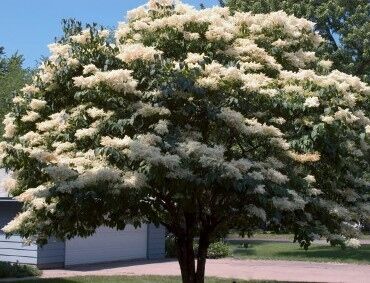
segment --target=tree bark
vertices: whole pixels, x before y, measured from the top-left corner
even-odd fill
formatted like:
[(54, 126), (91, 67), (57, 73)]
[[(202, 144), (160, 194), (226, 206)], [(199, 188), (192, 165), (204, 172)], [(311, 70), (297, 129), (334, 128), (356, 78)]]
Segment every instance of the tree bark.
[(197, 283), (196, 279), (195, 264), (195, 258), (193, 246), (193, 239), (192, 237), (188, 237), (184, 236), (186, 237), (176, 237), (177, 255), (181, 271), (182, 281), (184, 283)]
[(206, 258), (209, 245), (209, 236), (205, 234), (200, 236), (199, 240), (199, 244), (197, 258), (197, 269), (195, 269), (195, 255), (193, 247), (193, 239), (184, 237), (178, 238), (176, 239), (177, 253), (179, 263), (181, 272), (182, 280), (183, 283), (204, 283), (205, 273)]
[(201, 233), (200, 235), (197, 259), (197, 263), (196, 280), (197, 283), (204, 283), (205, 273), (205, 269), (207, 253), (209, 245), (209, 238), (208, 234), (204, 233)]

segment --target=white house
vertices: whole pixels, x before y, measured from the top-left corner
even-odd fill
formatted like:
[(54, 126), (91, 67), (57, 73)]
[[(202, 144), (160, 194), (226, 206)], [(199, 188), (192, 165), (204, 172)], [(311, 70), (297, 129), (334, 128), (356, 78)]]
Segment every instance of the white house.
[[(0, 230), (0, 261), (13, 262), (36, 265), (41, 268), (45, 268), (66, 267), (76, 265), (118, 261), (140, 259), (156, 259), (165, 257), (165, 231), (164, 227), (157, 227), (152, 224), (144, 224), (139, 228), (136, 229), (132, 226), (128, 224), (124, 230), (118, 230), (105, 227), (100, 227), (95, 234), (87, 238), (82, 238), (78, 237), (64, 241), (50, 240), (47, 245), (40, 247), (35, 244), (29, 245), (24, 245), (21, 237), (17, 236), (6, 238), (3, 232)], [(4, 190), (0, 188), (0, 228), (7, 224), (21, 210), (21, 203), (7, 196)], [(1, 172), (0, 180), (5, 177), (5, 173)]]
[(2, 179), (3, 181), (6, 177), (6, 175), (5, 171), (6, 170), (0, 169), (0, 197), (6, 197), (7, 195), (7, 194), (4, 189), (2, 185)]

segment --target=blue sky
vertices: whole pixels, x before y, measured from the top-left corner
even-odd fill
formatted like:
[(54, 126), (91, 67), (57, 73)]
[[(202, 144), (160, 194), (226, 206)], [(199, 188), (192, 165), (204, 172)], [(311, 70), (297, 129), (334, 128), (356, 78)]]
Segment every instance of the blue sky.
[[(65, 18), (75, 18), (85, 23), (90, 23), (95, 22), (104, 26), (114, 28), (118, 21), (123, 21), (127, 11), (144, 4), (148, 1), (146, 0), (1, 0), (0, 33), (0, 46), (4, 46), (7, 56), (17, 51), (25, 57), (24, 67), (35, 67), (42, 55), (48, 55), (47, 44), (53, 42), (55, 37), (61, 35), (61, 20)], [(184, 0), (182, 1), (198, 8), (201, 2), (206, 6), (213, 6), (218, 4), (218, 0)]]

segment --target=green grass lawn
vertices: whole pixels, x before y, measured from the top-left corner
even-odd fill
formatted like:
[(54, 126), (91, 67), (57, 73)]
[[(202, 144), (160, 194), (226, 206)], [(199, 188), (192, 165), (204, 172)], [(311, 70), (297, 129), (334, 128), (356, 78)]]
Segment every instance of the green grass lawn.
[[(46, 283), (163, 283), (180, 283), (181, 281), (180, 277), (162, 276), (84, 276), (82, 277), (77, 277), (58, 279), (37, 279), (37, 282)], [(267, 283), (278, 282), (276, 281), (249, 281), (239, 280), (225, 279), (211, 278), (207, 278), (205, 282), (210, 283), (228, 283), (232, 282), (243, 283)], [(28, 281), (22, 281), (22, 283), (35, 283), (35, 280), (30, 280)]]
[(241, 244), (231, 244), (233, 257), (243, 259), (262, 259), (285, 260), (313, 261), (318, 262), (338, 262), (353, 263), (370, 264), (370, 245), (363, 245), (357, 249), (348, 248), (343, 250), (339, 247), (335, 247), (319, 245), (313, 245), (306, 251), (296, 243), (285, 243), (263, 242), (254, 242), (249, 244), (248, 248), (241, 247)]
[[(244, 239), (255, 239), (278, 240), (286, 240), (293, 241), (294, 237), (294, 235), (292, 234), (283, 233), (279, 234), (272, 232), (256, 232), (251, 238), (245, 237)], [(239, 234), (236, 232), (230, 232), (227, 237), (230, 238), (241, 238)], [(368, 233), (366, 234), (362, 234), (360, 237), (360, 239), (365, 240), (370, 240), (370, 234)]]
[[(291, 242), (294, 238), (294, 235), (292, 234), (279, 234), (273, 233), (267, 232), (269, 233), (264, 233), (260, 232), (255, 234), (250, 238), (246, 237), (241, 239), (257, 239), (276, 240), (291, 240)], [(239, 234), (235, 232), (234, 233), (230, 233), (227, 237), (233, 239), (233, 238), (238, 239), (240, 239), (241, 238)]]

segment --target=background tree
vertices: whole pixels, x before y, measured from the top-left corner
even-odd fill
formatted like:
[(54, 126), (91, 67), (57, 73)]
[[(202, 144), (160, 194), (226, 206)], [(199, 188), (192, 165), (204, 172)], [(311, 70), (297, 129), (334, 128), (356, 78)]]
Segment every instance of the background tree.
[[(11, 100), (14, 92), (19, 91), (30, 78), (30, 71), (23, 68), (22, 65), (24, 60), (22, 55), (17, 54), (17, 53), (9, 57), (5, 57), (4, 48), (0, 46), (0, 111), (0, 119), (3, 120), (5, 114), (9, 112), (11, 108)], [(0, 136), (4, 135), (3, 134), (3, 126), (1, 123), (0, 128)]]
[[(10, 192), (24, 203), (23, 211), (3, 229), (7, 234), (18, 233), (28, 239), (44, 244), (51, 235), (63, 239), (77, 236), (89, 236), (101, 225), (123, 229), (127, 223), (137, 225), (147, 222), (164, 225), (176, 238), (177, 253), (184, 282), (203, 282), (207, 250), (210, 243), (221, 233), (236, 227), (249, 234), (263, 225), (275, 230), (293, 231), (298, 242), (306, 248), (316, 236), (324, 236), (334, 243), (343, 243), (359, 234), (355, 226), (369, 211), (368, 195), (369, 187), (369, 143), (370, 121), (363, 112), (369, 103), (369, 87), (358, 78), (330, 69), (331, 62), (319, 59), (315, 53), (323, 39), (313, 32), (313, 23), (281, 12), (257, 15), (238, 13), (231, 15), (227, 7), (197, 10), (182, 4), (173, 5), (171, 0), (150, 0), (148, 5), (128, 12), (128, 23), (120, 23), (115, 33), (115, 43), (111, 41), (110, 32), (93, 26), (83, 30), (79, 25), (65, 26), (66, 37), (49, 46), (52, 54), (41, 66), (31, 85), (24, 87), (15, 99), (12, 110), (4, 119), (6, 141), (0, 145), (3, 165), (14, 172), (14, 179), (8, 182)], [(198, 254), (193, 253), (194, 237), (199, 237)]]
[(364, 0), (351, 1), (343, 0), (332, 0), (328, 1), (312, 0), (297, 1), (293, 0), (227, 0), (222, 2), (227, 5), (233, 10), (246, 11), (250, 11), (254, 13), (267, 13), (282, 10), (289, 14), (293, 14), (298, 17), (306, 18), (316, 23), (315, 29), (328, 41), (322, 47), (321, 53), (334, 62), (334, 68), (361, 77), (365, 81), (370, 82), (370, 0)]
[[(358, 76), (368, 83), (370, 82), (370, 1), (366, 0), (352, 1), (333, 0), (329, 1), (316, 1), (306, 0), (302, 1), (286, 0), (279, 1), (275, 0), (220, 0), (220, 5), (227, 5), (234, 11), (249, 11), (253, 13), (267, 13), (282, 10), (289, 14), (293, 14), (298, 17), (306, 18), (316, 23), (315, 30), (327, 40), (317, 51), (325, 57), (333, 61), (333, 68)], [(369, 231), (369, 217), (363, 220), (366, 226)], [(368, 116), (370, 112), (370, 105), (364, 109)]]

